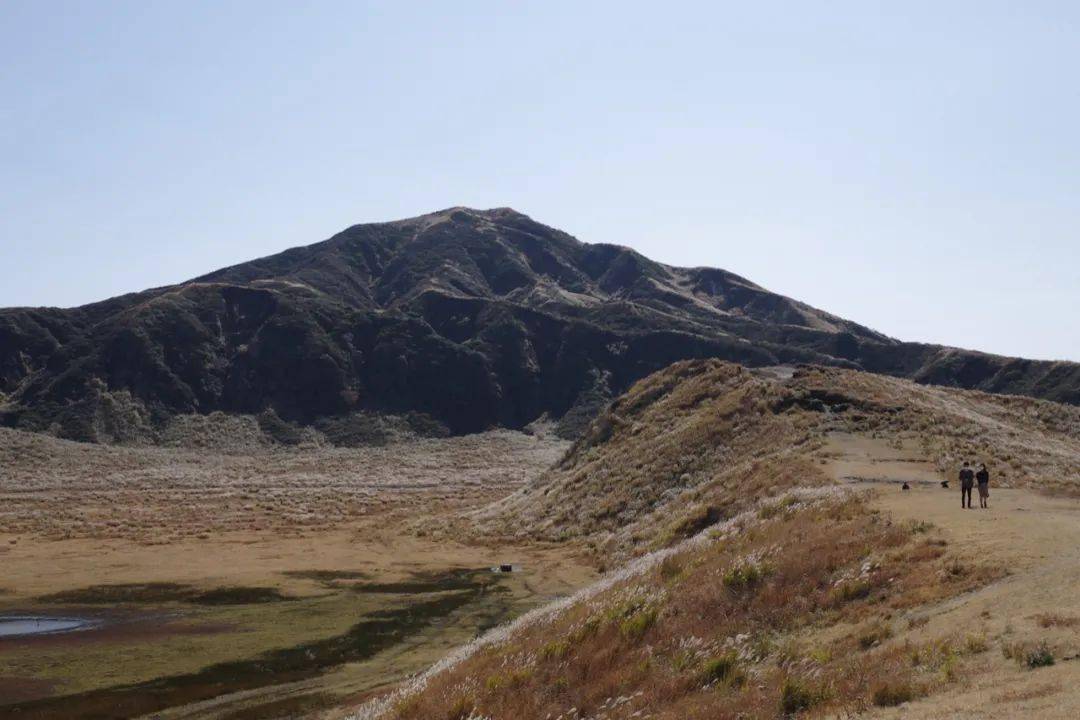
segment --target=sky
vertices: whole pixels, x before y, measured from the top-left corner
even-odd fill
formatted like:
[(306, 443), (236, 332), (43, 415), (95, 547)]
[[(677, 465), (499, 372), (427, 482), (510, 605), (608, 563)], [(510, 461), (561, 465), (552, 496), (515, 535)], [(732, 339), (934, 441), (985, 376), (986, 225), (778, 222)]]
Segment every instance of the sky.
[(3, 1), (0, 5), (0, 306), (72, 306), (190, 278), (224, 266), (324, 239), (349, 225), (410, 217), (452, 206), (511, 207), (588, 242), (621, 243), (668, 264), (727, 268), (765, 287), (900, 338), (1044, 359), (1080, 359), (1080, 4), (1073, 2), (560, 2), (228, 2)]

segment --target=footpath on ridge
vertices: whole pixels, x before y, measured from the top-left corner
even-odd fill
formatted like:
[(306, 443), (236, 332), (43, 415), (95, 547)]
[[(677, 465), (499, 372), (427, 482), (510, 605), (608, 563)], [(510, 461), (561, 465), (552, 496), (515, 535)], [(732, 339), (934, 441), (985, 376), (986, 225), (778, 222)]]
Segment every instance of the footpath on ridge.
[[(1008, 576), (976, 591), (911, 613), (925, 624), (908, 634), (912, 640), (940, 637), (952, 633), (986, 636), (989, 646), (949, 688), (897, 708), (873, 710), (871, 717), (918, 720), (943, 719), (1007, 718), (1074, 719), (1080, 717), (1080, 501), (1074, 498), (1048, 496), (1025, 488), (991, 487), (989, 509), (974, 509), (961, 509), (959, 485), (953, 477), (946, 478), (921, 455), (915, 443), (898, 446), (865, 436), (844, 433), (831, 436), (829, 444), (830, 472), (840, 482), (877, 489), (877, 505), (898, 522), (929, 522), (942, 531), (952, 550), (966, 557), (1006, 568)], [(1043, 641), (1053, 650), (1055, 665), (1031, 670), (1004, 656), (1002, 647), (1018, 643), (1035, 644)], [(948, 490), (939, 485), (943, 479), (951, 480)], [(900, 489), (907, 481), (910, 491)]]

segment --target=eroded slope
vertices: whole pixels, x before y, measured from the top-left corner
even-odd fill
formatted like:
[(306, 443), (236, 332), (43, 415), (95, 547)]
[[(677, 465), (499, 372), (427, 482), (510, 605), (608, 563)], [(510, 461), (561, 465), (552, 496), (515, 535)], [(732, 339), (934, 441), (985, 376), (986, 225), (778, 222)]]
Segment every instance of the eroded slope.
[(769, 291), (725, 270), (664, 266), (622, 246), (585, 243), (509, 209), (480, 210), (453, 208), (407, 220), (354, 226), (325, 241), (228, 268), (173, 286), (144, 291), (69, 310), (50, 308), (0, 310), (0, 424), (82, 440), (109, 442), (156, 442), (172, 416), (195, 413), (270, 413), (289, 424), (310, 425), (363, 412), (420, 414), (458, 434), (499, 425), (518, 429), (540, 416), (565, 417), (563, 433), (573, 436), (601, 406), (639, 379), (680, 359), (714, 357), (752, 366), (805, 362), (864, 369), (939, 384), (1025, 394), (1080, 403), (1080, 364), (1031, 361), (897, 341), (862, 326)]

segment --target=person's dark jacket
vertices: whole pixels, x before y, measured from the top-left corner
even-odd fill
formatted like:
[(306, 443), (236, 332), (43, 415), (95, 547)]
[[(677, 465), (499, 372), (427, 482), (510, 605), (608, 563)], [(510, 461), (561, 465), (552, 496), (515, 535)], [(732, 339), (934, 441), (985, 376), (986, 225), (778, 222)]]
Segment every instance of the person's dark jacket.
[(980, 469), (975, 475), (976, 481), (980, 484), (985, 484), (989, 482), (989, 472), (985, 469)]

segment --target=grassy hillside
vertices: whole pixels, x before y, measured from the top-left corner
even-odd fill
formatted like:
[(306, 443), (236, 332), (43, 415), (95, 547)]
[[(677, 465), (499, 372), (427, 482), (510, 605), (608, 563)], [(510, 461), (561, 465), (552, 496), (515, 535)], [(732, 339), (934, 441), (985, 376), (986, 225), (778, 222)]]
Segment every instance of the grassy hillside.
[(919, 525), (896, 525), (871, 510), (856, 494), (838, 491), (798, 491), (764, 503), (671, 548), (647, 555), (562, 607), (526, 619), (514, 629), (470, 649), (463, 660), (362, 712), (359, 716), (406, 719), (523, 718), (664, 718), (769, 717), (803, 711), (834, 712), (902, 702), (931, 692), (954, 678), (969, 655), (985, 651), (985, 638), (960, 634), (924, 644), (883, 642), (909, 631), (900, 615), (913, 606), (962, 593), (995, 578), (1000, 571), (988, 566), (969, 566), (954, 558), (944, 542)]
[[(994, 584), (1014, 570), (953, 540), (949, 532), (913, 517), (903, 521), (881, 511), (860, 477), (837, 477), (835, 437), (861, 438), (877, 447), (885, 474), (915, 463), (904, 454), (915, 448), (931, 476), (936, 465), (949, 477), (963, 458), (988, 462), (996, 485), (1058, 495), (1080, 491), (1080, 416), (1076, 408), (1028, 399), (920, 386), (904, 381), (835, 369), (749, 371), (717, 360), (682, 363), (642, 380), (600, 416), (557, 466), (530, 486), (463, 521), (456, 530), (507, 536), (584, 540), (599, 564), (616, 568), (595, 586), (463, 648), (413, 683), (361, 709), (359, 718), (463, 720), (467, 718), (772, 718), (781, 715), (834, 716), (899, 705), (958, 688), (957, 679), (993, 663), (992, 645), (1025, 673), (1063, 652), (1016, 636), (1010, 620), (991, 638), (978, 622), (941, 628), (927, 620), (958, 605), (948, 600)], [(923, 498), (937, 497), (937, 480), (926, 480)], [(1038, 615), (1021, 601), (1018, 618)], [(955, 508), (953, 491), (940, 497)]]
[(952, 474), (964, 459), (985, 462), (993, 468), (995, 484), (1032, 487), (1063, 494), (1080, 494), (1080, 408), (1027, 398), (925, 386), (902, 380), (842, 369), (813, 367), (753, 371), (719, 360), (680, 362), (639, 382), (601, 414), (556, 467), (516, 494), (468, 518), (489, 534), (556, 540), (587, 536), (602, 557), (621, 556), (666, 544), (738, 513), (759, 499), (793, 487), (810, 486), (823, 482), (815, 467), (827, 459), (826, 439), (833, 432), (854, 432), (916, 442), (942, 471)]

